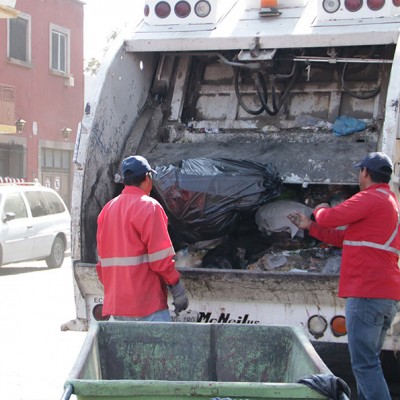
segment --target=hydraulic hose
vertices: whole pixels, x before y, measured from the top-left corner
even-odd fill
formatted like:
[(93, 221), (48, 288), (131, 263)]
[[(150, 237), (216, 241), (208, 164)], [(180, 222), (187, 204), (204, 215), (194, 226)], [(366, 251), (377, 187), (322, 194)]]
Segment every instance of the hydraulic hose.
[(272, 110), (268, 107), (267, 102), (268, 95), (266, 85), (261, 73), (259, 72), (256, 77), (256, 82), (257, 92), (264, 109), (269, 115), (274, 116), (278, 113), (286, 99), (298, 77), (298, 69), (297, 64), (294, 64), (291, 74), (287, 76), (291, 77), (290, 81), (285, 88), (278, 101), (275, 86), (275, 79), (271, 82), (271, 88)]
[(273, 109), (271, 110), (268, 105), (267, 102), (268, 98), (268, 94), (264, 79), (263, 79), (262, 75), (259, 71), (256, 75), (255, 80), (257, 92), (263, 108), (269, 115), (274, 116), (278, 113), (279, 109), (277, 109), (276, 104), (276, 95), (274, 86), (271, 87), (272, 105)]
[(241, 68), (235, 67), (234, 70), (234, 82), (235, 92), (239, 103), (244, 110), (248, 113), (252, 115), (259, 115), (264, 111), (264, 107), (263, 105), (257, 110), (252, 110), (245, 104), (243, 100), (242, 95), (240, 92), (239, 84), (239, 80), (241, 71)]
[(341, 80), (343, 90), (352, 97), (358, 99), (363, 100), (371, 98), (376, 96), (380, 91), (380, 86), (369, 92), (364, 94), (357, 93), (352, 91), (346, 87), (345, 82), (345, 74), (348, 63), (346, 63), (343, 68)]
[[(234, 86), (236, 95), (239, 103), (246, 112), (252, 115), (259, 115), (265, 110), (269, 115), (273, 116), (277, 115), (298, 77), (298, 63), (293, 63), (292, 71), (288, 74), (280, 74), (272, 75), (271, 84), (271, 98), (272, 106), (268, 106), (268, 91), (266, 83), (262, 73), (260, 64), (255, 64), (251, 67), (247, 64), (234, 62), (230, 62), (221, 55), (219, 55), (220, 59), (225, 63), (232, 66), (234, 69)], [(255, 84), (258, 97), (261, 103), (261, 107), (258, 109), (250, 109), (245, 103), (240, 88), (240, 82), (241, 74), (244, 68), (246, 68), (253, 71)], [(278, 100), (277, 95), (275, 81), (277, 79), (290, 79), (290, 81), (286, 86), (280, 98)]]

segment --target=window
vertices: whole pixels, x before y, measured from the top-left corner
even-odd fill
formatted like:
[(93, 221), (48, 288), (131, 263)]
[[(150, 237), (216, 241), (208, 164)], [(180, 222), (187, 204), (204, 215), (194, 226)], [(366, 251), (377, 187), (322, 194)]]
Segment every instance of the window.
[(61, 170), (67, 172), (70, 170), (70, 164), (71, 152), (67, 150), (60, 150), (49, 148), (42, 148), (41, 156), (41, 167), (44, 169), (54, 169)]
[(26, 191), (25, 194), (29, 204), (33, 218), (48, 215), (50, 214), (50, 210), (47, 204), (42, 192), (36, 191)]
[(70, 41), (70, 30), (51, 24), (50, 29), (50, 69), (54, 71), (66, 74), (69, 72)]
[(50, 213), (53, 214), (61, 213), (65, 211), (66, 210), (63, 204), (59, 199), (56, 194), (55, 194), (51, 192), (43, 192), (43, 194), (45, 198), (50, 209)]
[(21, 178), (27, 176), (24, 172), (24, 158), (26, 158), (26, 149), (24, 149), (24, 146), (15, 144), (0, 143), (0, 177), (8, 177)]
[(19, 61), (25, 63), (31, 63), (31, 16), (24, 14), (19, 14), (18, 18), (12, 18), (8, 20), (8, 57), (13, 61)]
[(15, 219), (26, 218), (28, 217), (27, 212), (25, 204), (21, 194), (19, 193), (12, 193), (8, 195), (7, 196), (4, 205), (4, 206), (2, 218), (3, 220), (6, 214), (6, 213), (10, 212), (15, 214)]

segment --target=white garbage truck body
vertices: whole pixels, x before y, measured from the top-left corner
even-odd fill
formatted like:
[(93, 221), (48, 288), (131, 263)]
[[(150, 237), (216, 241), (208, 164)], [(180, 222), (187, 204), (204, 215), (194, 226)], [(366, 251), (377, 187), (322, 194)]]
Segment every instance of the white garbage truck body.
[[(395, 167), (392, 183), (393, 189), (398, 194), (399, 145), (400, 49), (398, 42), (400, 23), (400, 4), (398, 0), (283, 0), (275, 2), (250, 0), (166, 1), (146, 0), (143, 20), (116, 39), (102, 64), (79, 129), (74, 158), (75, 165), (72, 214), (73, 222), (72, 251), (77, 319), (65, 325), (64, 329), (86, 329), (89, 323), (101, 315), (103, 291), (96, 274), (96, 219), (103, 205), (121, 190), (115, 180), (122, 159), (127, 155), (140, 154), (146, 157), (154, 167), (176, 165), (187, 159), (222, 159), (245, 160), (274, 166), (280, 175), (283, 186), (301, 191), (324, 187), (358, 188), (358, 171), (352, 166), (370, 151), (382, 151), (390, 156)], [(338, 275), (293, 268), (289, 271), (201, 268), (186, 265), (180, 269), (190, 300), (190, 308), (179, 316), (178, 320), (210, 323), (285, 324), (302, 326), (313, 343), (346, 343), (347, 338), (343, 330), (344, 301), (337, 296)], [(333, 134), (332, 125), (342, 115), (365, 123), (365, 130), (348, 134)], [(389, 350), (397, 350), (398, 339), (394, 328), (389, 334), (384, 347)]]

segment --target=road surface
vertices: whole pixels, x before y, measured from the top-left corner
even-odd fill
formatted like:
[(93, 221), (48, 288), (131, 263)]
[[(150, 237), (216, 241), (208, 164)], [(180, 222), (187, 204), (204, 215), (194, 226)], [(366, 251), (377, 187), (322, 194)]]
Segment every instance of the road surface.
[[(64, 323), (75, 318), (71, 258), (67, 257), (60, 269), (49, 269), (44, 261), (36, 262), (29, 262), (7, 265), (0, 268), (0, 399), (15, 400), (56, 400), (61, 398), (63, 391), (63, 386), (76, 359), (86, 334), (82, 332), (62, 332), (59, 327)], [(70, 399), (77, 399), (74, 395)]]

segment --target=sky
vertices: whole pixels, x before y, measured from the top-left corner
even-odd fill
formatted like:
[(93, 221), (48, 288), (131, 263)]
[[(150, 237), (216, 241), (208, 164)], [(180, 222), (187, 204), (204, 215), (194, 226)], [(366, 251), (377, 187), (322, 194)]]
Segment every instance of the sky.
[(93, 57), (100, 60), (103, 56), (103, 50), (107, 45), (107, 37), (115, 30), (121, 28), (130, 21), (138, 20), (138, 16), (143, 16), (143, 0), (84, 0), (85, 4), (84, 8), (85, 12), (84, 29), (84, 47), (85, 59), (87, 60)]

